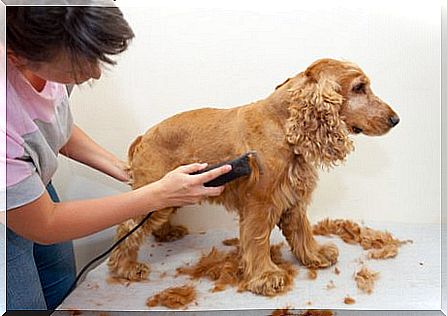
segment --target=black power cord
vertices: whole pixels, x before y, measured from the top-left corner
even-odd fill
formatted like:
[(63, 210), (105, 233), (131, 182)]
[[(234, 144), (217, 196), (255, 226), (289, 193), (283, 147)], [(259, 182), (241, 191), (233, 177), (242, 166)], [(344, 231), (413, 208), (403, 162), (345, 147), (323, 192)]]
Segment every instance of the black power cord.
[(105, 257), (123, 241), (129, 236), (133, 233), (139, 228), (151, 217), (152, 213), (153, 212), (149, 213), (148, 213), (142, 221), (125, 235), (118, 240), (107, 250), (92, 260), (86, 265), (85, 265), (79, 273), (67, 292), (61, 301), (62, 303), (76, 287), (77, 284), (81, 278), (89, 268), (91, 265)]

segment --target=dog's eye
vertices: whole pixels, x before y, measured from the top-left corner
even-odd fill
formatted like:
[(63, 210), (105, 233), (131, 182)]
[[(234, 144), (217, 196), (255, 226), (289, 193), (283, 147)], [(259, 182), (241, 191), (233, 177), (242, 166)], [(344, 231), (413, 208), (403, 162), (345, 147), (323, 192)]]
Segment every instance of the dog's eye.
[(366, 91), (366, 87), (365, 83), (360, 83), (356, 85), (352, 88), (353, 92), (361, 94), (361, 93), (365, 93)]

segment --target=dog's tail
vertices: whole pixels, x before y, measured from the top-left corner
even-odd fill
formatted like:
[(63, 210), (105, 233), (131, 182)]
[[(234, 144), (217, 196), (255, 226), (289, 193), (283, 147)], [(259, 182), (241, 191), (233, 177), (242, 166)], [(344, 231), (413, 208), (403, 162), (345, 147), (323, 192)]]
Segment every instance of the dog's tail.
[(128, 151), (128, 171), (130, 178), (129, 184), (133, 185), (134, 183), (134, 175), (132, 167), (132, 164), (133, 158), (135, 154), (138, 149), (143, 137), (141, 136), (143, 135), (139, 135), (132, 143), (129, 148)]
[(130, 166), (132, 160), (133, 160), (134, 155), (137, 149), (137, 146), (141, 143), (142, 139), (142, 135), (139, 135), (132, 143), (129, 148), (128, 151), (128, 161)]
[(134, 174), (133, 170), (132, 165), (133, 158), (138, 149), (143, 137), (142, 135), (139, 135), (132, 143), (129, 148), (128, 151), (128, 161), (127, 163), (128, 167), (128, 171), (130, 178), (129, 184), (133, 186), (134, 184)]

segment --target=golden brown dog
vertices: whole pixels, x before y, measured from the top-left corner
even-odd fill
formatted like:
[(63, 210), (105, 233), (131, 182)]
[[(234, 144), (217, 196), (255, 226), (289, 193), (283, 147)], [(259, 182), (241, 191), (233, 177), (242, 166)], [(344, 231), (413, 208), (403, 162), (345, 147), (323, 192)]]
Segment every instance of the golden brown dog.
[[(359, 67), (352, 63), (323, 58), (315, 62), (303, 72), (279, 85), (272, 94), (265, 99), (246, 105), (228, 109), (205, 108), (178, 114), (149, 129), (144, 135), (137, 138), (129, 149), (129, 162), (134, 181), (134, 189), (159, 179), (176, 167), (194, 162), (207, 162), (211, 164), (232, 159), (250, 150), (256, 150), (258, 157), (257, 161), (251, 161), (253, 172), (248, 178), (242, 178), (228, 184), (222, 196), (209, 198), (209, 202), (223, 204), (227, 209), (236, 211), (240, 219), (240, 241), (244, 281), (248, 290), (263, 295), (274, 295), (283, 291), (287, 285), (287, 273), (272, 262), (269, 252), (269, 239), (272, 229), (278, 225), (288, 242), (294, 255), (303, 265), (314, 268), (328, 267), (337, 261), (338, 251), (334, 244), (319, 245), (315, 240), (306, 214), (317, 180), (317, 170), (322, 167), (331, 167), (344, 160), (354, 147), (348, 134), (383, 135), (399, 122), (399, 118), (389, 106), (373, 94), (368, 78)], [(138, 249), (146, 235), (153, 231), (160, 239), (175, 239), (185, 233), (184, 229), (170, 226), (168, 220), (175, 207), (155, 212), (142, 228), (129, 237), (112, 252), (108, 265), (114, 275), (132, 280), (139, 280), (147, 277), (149, 269), (146, 264), (137, 262)], [(117, 234), (118, 239), (140, 222), (143, 218), (135, 218), (120, 225)]]

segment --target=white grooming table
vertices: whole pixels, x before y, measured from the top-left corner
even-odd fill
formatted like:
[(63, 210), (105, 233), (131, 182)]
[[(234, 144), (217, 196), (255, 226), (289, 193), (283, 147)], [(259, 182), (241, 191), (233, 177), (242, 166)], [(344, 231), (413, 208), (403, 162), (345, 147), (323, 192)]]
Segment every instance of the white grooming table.
[[(439, 310), (441, 302), (440, 265), (440, 226), (431, 224), (401, 224), (365, 223), (371, 228), (390, 231), (397, 238), (403, 240), (412, 239), (413, 243), (402, 246), (396, 258), (384, 260), (366, 260), (366, 252), (358, 245), (348, 245), (337, 237), (315, 237), (321, 242), (332, 241), (338, 246), (340, 254), (337, 265), (341, 273), (336, 275), (333, 267), (323, 270), (319, 270), (317, 279), (309, 280), (306, 267), (301, 266), (291, 253), (286, 242), (282, 249), (283, 257), (287, 260), (295, 263), (299, 271), (292, 290), (283, 295), (271, 298), (255, 295), (249, 292), (238, 293), (235, 288), (228, 288), (221, 292), (212, 293), (213, 282), (205, 279), (192, 281), (186, 276), (175, 277), (177, 268), (187, 263), (194, 264), (203, 253), (207, 253), (214, 246), (222, 250), (233, 249), (223, 245), (222, 240), (238, 236), (237, 231), (210, 230), (206, 232), (194, 232), (180, 240), (169, 243), (156, 243), (152, 236), (147, 238), (145, 245), (141, 247), (139, 255), (141, 261), (150, 262), (151, 272), (147, 281), (125, 285), (106, 282), (109, 276), (106, 262), (102, 263), (88, 274), (86, 278), (59, 307), (58, 310), (123, 311), (162, 311), (168, 309), (160, 306), (150, 308), (145, 305), (147, 298), (171, 286), (179, 286), (189, 283), (195, 284), (197, 292), (197, 301), (188, 306), (187, 311), (238, 310), (254, 310), (271, 310), (289, 307), (296, 309), (344, 309), (348, 311), (336, 315), (354, 315), (349, 310)], [(353, 275), (361, 266), (359, 259), (363, 260), (367, 267), (380, 273), (372, 294), (368, 295), (357, 289)], [(275, 229), (270, 240), (274, 244), (285, 241), (280, 231)], [(348, 294), (357, 301), (352, 305), (346, 305), (343, 300)], [(332, 279), (336, 287), (332, 289), (325, 288)], [(405, 313), (395, 315), (412, 315), (409, 311)], [(420, 311), (416, 315), (423, 315)]]

